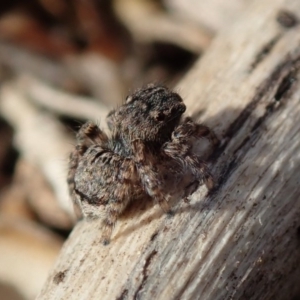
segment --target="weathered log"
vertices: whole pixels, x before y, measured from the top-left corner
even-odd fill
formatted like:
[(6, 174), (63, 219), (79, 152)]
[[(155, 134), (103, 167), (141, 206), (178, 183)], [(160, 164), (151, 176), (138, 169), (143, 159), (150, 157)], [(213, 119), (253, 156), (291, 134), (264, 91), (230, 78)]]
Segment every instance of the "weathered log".
[(222, 142), (211, 158), (213, 169), (218, 185), (208, 196), (205, 187), (201, 187), (192, 197), (191, 203), (179, 203), (176, 215), (171, 219), (167, 219), (158, 206), (151, 203), (134, 203), (115, 228), (111, 244), (105, 247), (100, 244), (101, 226), (99, 222), (83, 220), (77, 224), (63, 248), (59, 258), (40, 294), (39, 299), (220, 299), (291, 299), (299, 292), (300, 270), (300, 184), (300, 121), (300, 84), (299, 80), (300, 58), (300, 1), (267, 0), (253, 2), (234, 24), (220, 32), (207, 52), (182, 81), (178, 88), (192, 114), (213, 128)]

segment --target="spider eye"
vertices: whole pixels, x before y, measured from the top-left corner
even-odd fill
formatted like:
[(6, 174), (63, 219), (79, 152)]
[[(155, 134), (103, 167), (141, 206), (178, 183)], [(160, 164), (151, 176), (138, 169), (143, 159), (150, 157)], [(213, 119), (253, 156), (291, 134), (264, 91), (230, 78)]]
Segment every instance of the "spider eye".
[(163, 121), (165, 118), (166, 117), (164, 113), (160, 112), (156, 117), (156, 120), (159, 121)]

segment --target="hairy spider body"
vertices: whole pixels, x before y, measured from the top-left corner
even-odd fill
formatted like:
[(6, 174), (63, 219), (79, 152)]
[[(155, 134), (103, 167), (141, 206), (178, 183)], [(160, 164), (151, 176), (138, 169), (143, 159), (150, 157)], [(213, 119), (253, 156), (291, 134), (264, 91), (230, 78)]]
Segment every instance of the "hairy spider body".
[(113, 226), (130, 201), (146, 194), (158, 202), (164, 212), (171, 213), (169, 201), (175, 198), (186, 198), (195, 191), (200, 184), (205, 183), (208, 189), (212, 189), (214, 181), (207, 165), (193, 150), (194, 143), (201, 138), (206, 138), (214, 147), (218, 142), (216, 136), (208, 127), (194, 122), (189, 118), (181, 119), (186, 108), (179, 95), (162, 86), (149, 85), (127, 97), (125, 104), (109, 113), (107, 121), (111, 134), (110, 138), (92, 122), (87, 122), (82, 126), (77, 134), (77, 144), (70, 156), (68, 182), (71, 196), (73, 200), (81, 209), (84, 216), (91, 218), (100, 218), (104, 226), (102, 238), (102, 243), (106, 245), (110, 242)]

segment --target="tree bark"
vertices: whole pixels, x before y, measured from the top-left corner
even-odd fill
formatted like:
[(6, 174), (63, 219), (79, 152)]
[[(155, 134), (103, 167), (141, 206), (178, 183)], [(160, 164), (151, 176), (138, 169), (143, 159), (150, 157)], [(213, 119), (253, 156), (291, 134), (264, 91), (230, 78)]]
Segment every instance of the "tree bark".
[(177, 89), (187, 104), (189, 113), (214, 129), (221, 140), (221, 144), (211, 157), (212, 167), (217, 183), (215, 190), (208, 194), (204, 186), (193, 195), (190, 204), (180, 202), (177, 207), (177, 214), (169, 220), (154, 203), (133, 203), (122, 219), (117, 222), (110, 246), (100, 245), (101, 227), (99, 222), (82, 220), (77, 224), (65, 245), (38, 299), (224, 299), (291, 299), (299, 292), (300, 274), (300, 153), (300, 84), (299, 80), (300, 58), (300, 2), (296, 0), (261, 0), (253, 2), (234, 24), (220, 32), (205, 55), (200, 59), (179, 85)]

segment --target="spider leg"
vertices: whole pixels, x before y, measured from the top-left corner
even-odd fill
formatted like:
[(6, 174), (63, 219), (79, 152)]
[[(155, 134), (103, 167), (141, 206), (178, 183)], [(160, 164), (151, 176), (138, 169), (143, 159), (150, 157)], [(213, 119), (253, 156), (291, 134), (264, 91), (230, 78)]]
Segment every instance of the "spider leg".
[[(103, 220), (104, 229), (102, 234), (101, 241), (103, 245), (108, 245), (110, 242), (113, 229), (120, 215), (122, 214), (126, 207), (130, 199), (125, 197), (126, 191), (124, 191), (128, 188), (124, 187), (117, 187), (118, 192), (122, 191), (119, 195), (122, 197), (118, 198), (111, 199), (106, 210), (105, 216)], [(121, 195), (122, 192), (125, 194)]]
[(141, 140), (136, 140), (132, 142), (135, 155), (134, 160), (144, 188), (148, 195), (154, 199), (160, 206), (163, 211), (168, 214), (172, 215), (172, 213), (169, 202), (167, 196), (163, 192), (163, 181), (160, 174), (159, 170), (155, 165), (155, 160), (153, 155)]
[(102, 242), (104, 246), (109, 244), (113, 228), (119, 217), (122, 214), (134, 195), (136, 189), (135, 182), (135, 166), (133, 161), (129, 159), (124, 159), (118, 167), (118, 170), (122, 170), (118, 175), (116, 181), (111, 189), (111, 193), (110, 199), (107, 205), (105, 216), (103, 220), (104, 228), (102, 236)]
[(108, 139), (107, 135), (94, 123), (90, 121), (88, 121), (81, 127), (76, 136), (77, 141), (77, 145), (80, 145), (84, 147), (88, 147), (93, 144), (98, 144), (102, 145), (106, 143)]
[(199, 182), (199, 183), (204, 182), (208, 189), (212, 189), (214, 185), (214, 181), (207, 164), (196, 155), (191, 153), (191, 149), (193, 144), (193, 140), (201, 138), (205, 138), (214, 146), (218, 145), (219, 141), (213, 131), (208, 128), (207, 126), (193, 122), (191, 118), (186, 118), (183, 123), (177, 126), (173, 132), (171, 141), (164, 144), (163, 149), (164, 153), (175, 160), (180, 161), (185, 167), (189, 168)]
[(109, 244), (114, 226), (120, 216), (138, 190), (137, 186), (138, 179), (134, 162), (129, 158), (122, 157), (115, 153), (111, 150), (99, 145), (92, 145), (86, 152), (83, 158), (79, 163), (74, 181), (75, 181), (75, 192), (79, 200), (82, 212), (85, 217), (89, 219), (99, 219), (102, 223), (102, 231), (101, 242), (105, 245)]
[(181, 143), (186, 142), (192, 139), (206, 139), (211, 143), (213, 147), (216, 147), (219, 143), (219, 141), (214, 132), (208, 127), (202, 124), (195, 123), (190, 117), (188, 117), (184, 119), (183, 123), (177, 126), (174, 131), (172, 135), (172, 142), (175, 143)]
[(69, 167), (68, 171), (67, 180), (68, 185), (70, 194), (72, 199), (76, 205), (81, 206), (78, 197), (75, 192), (75, 180), (74, 182), (75, 175), (78, 165), (80, 159), (84, 154), (90, 145), (98, 143), (100, 144), (104, 144), (109, 140), (106, 134), (100, 130), (100, 128), (95, 124), (91, 122), (86, 122), (79, 130), (76, 136), (77, 143), (74, 149), (71, 153), (69, 159)]

